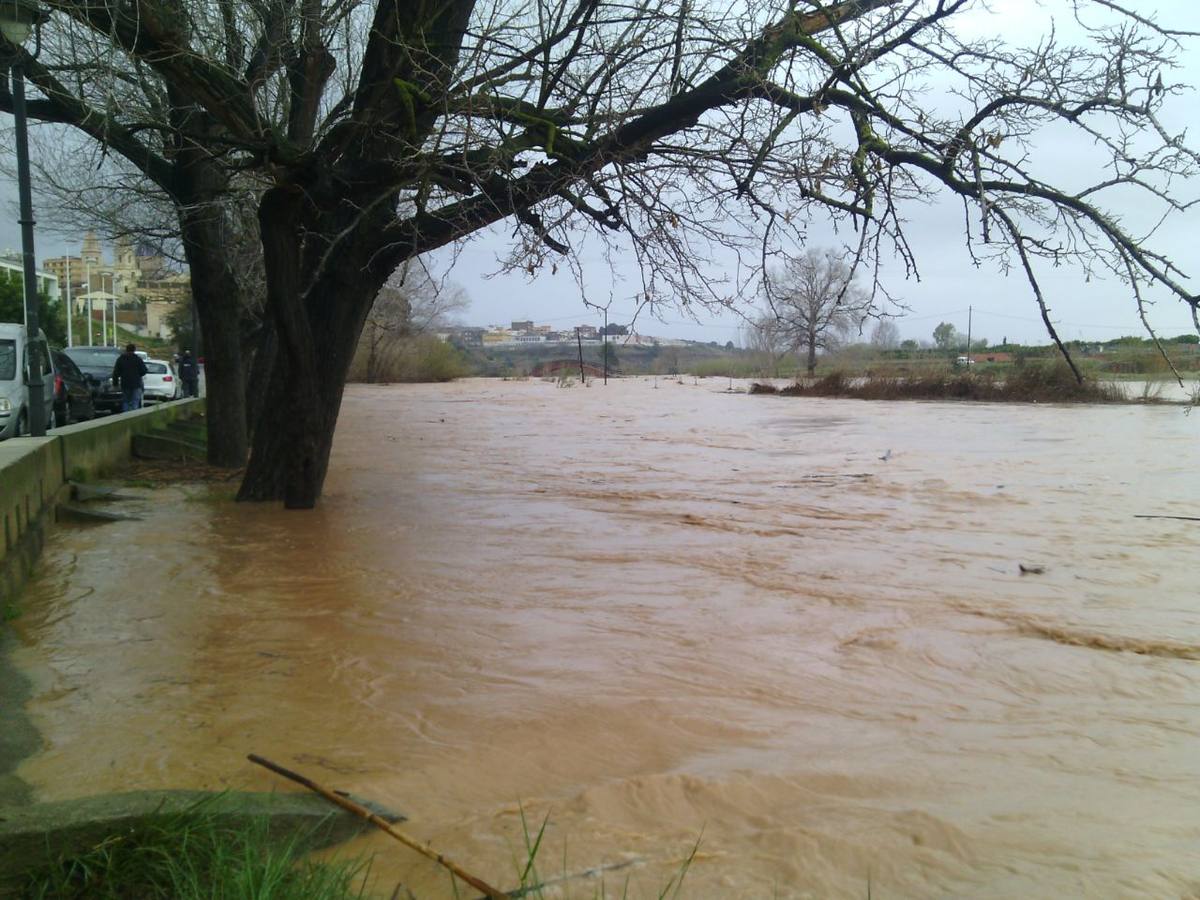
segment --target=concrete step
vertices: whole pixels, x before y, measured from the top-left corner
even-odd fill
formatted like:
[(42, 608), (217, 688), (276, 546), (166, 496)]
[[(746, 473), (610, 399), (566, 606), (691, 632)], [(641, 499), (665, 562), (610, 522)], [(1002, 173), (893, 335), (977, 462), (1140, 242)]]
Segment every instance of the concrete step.
[(186, 439), (195, 443), (206, 444), (207, 440), (207, 431), (206, 424), (201, 420), (192, 419), (188, 420), (177, 420), (167, 424), (165, 429), (167, 433)]
[(141, 516), (113, 512), (75, 503), (59, 503), (56, 508), (56, 521), (70, 521), (85, 524), (99, 524), (130, 520), (140, 520)]
[(134, 457), (142, 459), (184, 462), (188, 461), (203, 462), (207, 457), (207, 449), (205, 444), (175, 436), (165, 431), (156, 431), (143, 434), (135, 434), (132, 438), (132, 451)]

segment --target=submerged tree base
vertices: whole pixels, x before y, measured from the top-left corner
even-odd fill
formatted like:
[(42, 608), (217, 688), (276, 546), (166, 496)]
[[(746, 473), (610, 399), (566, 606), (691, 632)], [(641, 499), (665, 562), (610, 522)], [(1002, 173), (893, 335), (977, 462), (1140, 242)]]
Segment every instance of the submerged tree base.
[(1049, 366), (1023, 366), (1006, 371), (1003, 378), (971, 372), (925, 374), (911, 377), (877, 375), (853, 376), (837, 371), (808, 382), (799, 381), (783, 388), (761, 383), (751, 384), (750, 393), (775, 393), (787, 396), (845, 397), (872, 400), (955, 400), (1009, 402), (1115, 403), (1129, 400), (1122, 386), (1085, 378), (1081, 383), (1064, 363)]

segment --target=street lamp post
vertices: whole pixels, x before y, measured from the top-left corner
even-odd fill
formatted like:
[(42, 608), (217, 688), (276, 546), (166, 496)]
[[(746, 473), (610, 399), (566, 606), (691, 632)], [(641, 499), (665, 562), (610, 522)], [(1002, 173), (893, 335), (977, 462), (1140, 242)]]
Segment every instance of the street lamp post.
[[(46, 425), (42, 351), (42, 344), (37, 339), (39, 331), (36, 271), (33, 232), (34, 223), (31, 196), (23, 66), (19, 50), (11, 60), (11, 90), (15, 130), (20, 219), (22, 239), (25, 315), (28, 340), (28, 355), (27, 360), (30, 434), (36, 437), (45, 435)], [(0, 0), (0, 31), (8, 44), (18, 48), (27, 40), (34, 27), (44, 21), (48, 15), (29, 0)]]

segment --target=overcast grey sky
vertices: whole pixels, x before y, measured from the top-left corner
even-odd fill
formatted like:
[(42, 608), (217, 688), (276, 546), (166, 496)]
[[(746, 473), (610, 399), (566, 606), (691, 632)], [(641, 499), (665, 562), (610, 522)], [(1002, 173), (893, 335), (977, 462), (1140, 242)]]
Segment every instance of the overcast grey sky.
[[(965, 332), (968, 306), (973, 307), (973, 334), (991, 341), (1043, 342), (1047, 340), (1034, 299), (1022, 273), (1001, 274), (991, 263), (975, 269), (964, 245), (962, 206), (944, 199), (926, 206), (910, 206), (905, 212), (910, 223), (908, 232), (920, 269), (920, 280), (905, 280), (902, 265), (886, 263), (883, 279), (889, 292), (902, 300), (910, 309), (898, 322), (903, 338), (928, 338), (939, 321), (949, 321)], [(462, 318), (470, 324), (482, 325), (527, 319), (566, 326), (601, 321), (600, 314), (582, 304), (579, 290), (566, 266), (553, 275), (547, 267), (531, 278), (523, 273), (496, 274), (511, 239), (511, 223), (476, 238), (461, 249), (449, 278), (466, 290), (472, 304)], [(1059, 334), (1065, 339), (1104, 339), (1143, 332), (1128, 290), (1115, 280), (1085, 282), (1079, 272), (1039, 270)], [(1052, 14), (1061, 38), (1074, 31), (1067, 0), (1006, 0), (992, 4), (999, 13), (973, 12), (965, 25), (980, 34), (1000, 32), (1015, 41), (1041, 33)], [(619, 268), (616, 280), (602, 259), (583, 258), (588, 298), (599, 304), (609, 303), (609, 321), (626, 322), (633, 314), (640, 281), (632, 267)], [(720, 342), (736, 340), (741, 321), (734, 315), (701, 314), (696, 321), (676, 311), (663, 310), (661, 322), (644, 315), (637, 324), (643, 333)], [(1200, 293), (1193, 270), (1200, 238), (1200, 212), (1172, 220), (1158, 237), (1191, 278), (1190, 283)], [(1200, 106), (1195, 89), (1169, 100), (1163, 116), (1171, 133), (1187, 130), (1193, 147), (1200, 138)], [(1163, 336), (1191, 332), (1192, 324), (1185, 305), (1165, 297), (1150, 310), (1149, 320)], [(1195, 27), (1198, 17), (1192, 0), (1135, 3), (1140, 13), (1156, 12), (1161, 23), (1181, 28)], [(14, 184), (0, 186), (5, 215), (0, 216), (0, 248), (20, 248)], [(1048, 140), (1038, 149), (1047, 166), (1067, 177), (1078, 160), (1074, 150)], [(37, 259), (78, 251), (82, 235), (68, 241), (42, 228), (37, 236)], [(1173, 80), (1200, 86), (1200, 45), (1190, 48)], [(1139, 209), (1122, 209), (1117, 212), (1136, 221)], [(813, 228), (811, 244), (822, 244), (821, 230)], [(1190, 195), (1200, 194), (1200, 184), (1183, 188)], [(442, 254), (434, 263), (445, 267), (450, 254)]]

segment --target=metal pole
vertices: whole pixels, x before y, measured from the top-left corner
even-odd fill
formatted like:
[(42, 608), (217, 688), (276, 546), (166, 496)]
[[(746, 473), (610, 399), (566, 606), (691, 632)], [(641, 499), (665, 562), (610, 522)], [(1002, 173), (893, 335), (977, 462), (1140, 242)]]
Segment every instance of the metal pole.
[(44, 437), (46, 430), (45, 397), (43, 377), (42, 345), (38, 338), (40, 333), (33, 229), (34, 223), (32, 208), (23, 70), (19, 61), (12, 65), (12, 93), (15, 128), (21, 234), (22, 238), (25, 314), (28, 343), (27, 357), (29, 409), (28, 418), (31, 437)]
[(604, 310), (604, 342), (603, 346), (604, 366), (604, 384), (607, 385), (608, 369), (608, 353), (607, 349), (608, 337), (608, 312), (607, 307)]
[(969, 367), (971, 359), (971, 343), (972, 317), (973, 307), (969, 305), (968, 314), (969, 312), (968, 323), (967, 348), (966, 351), (968, 366)]
[(579, 363), (581, 379), (581, 384), (586, 383), (584, 366), (580, 330), (576, 326), (575, 331), (577, 339), (578, 352), (579, 356)]
[(85, 262), (85, 272), (87, 284), (87, 293), (86, 291), (87, 304), (88, 346), (94, 346), (93, 323), (94, 301), (92, 297), (92, 287), (90, 271), (90, 259)]
[(73, 318), (73, 307), (71, 287), (70, 256), (68, 255), (66, 259), (67, 302), (66, 303), (67, 327), (67, 347), (73, 346), (72, 318)]

